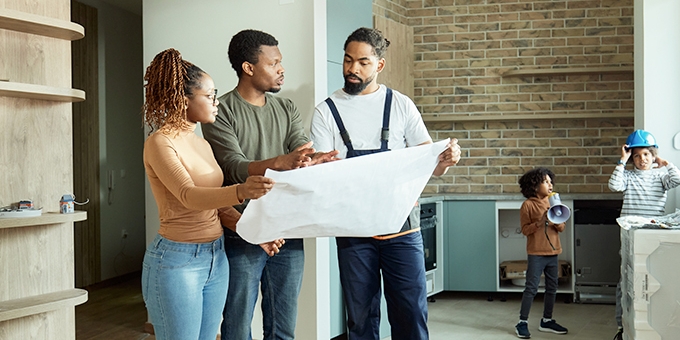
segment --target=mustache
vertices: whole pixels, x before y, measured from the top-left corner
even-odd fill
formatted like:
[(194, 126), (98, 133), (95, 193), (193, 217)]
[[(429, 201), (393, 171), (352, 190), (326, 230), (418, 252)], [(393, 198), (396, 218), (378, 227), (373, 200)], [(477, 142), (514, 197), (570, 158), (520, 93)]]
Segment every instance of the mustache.
[(344, 76), (344, 78), (346, 81), (350, 79), (354, 79), (358, 80), (362, 83), (365, 81), (361, 78), (353, 74), (348, 74)]

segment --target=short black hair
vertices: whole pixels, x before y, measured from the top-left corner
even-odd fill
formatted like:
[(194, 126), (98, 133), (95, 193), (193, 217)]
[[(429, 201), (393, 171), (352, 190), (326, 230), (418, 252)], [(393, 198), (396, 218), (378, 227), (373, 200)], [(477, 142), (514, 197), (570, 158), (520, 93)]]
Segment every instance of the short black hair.
[(248, 62), (252, 64), (257, 64), (259, 56), (261, 52), (261, 46), (278, 46), (278, 41), (270, 34), (257, 30), (247, 29), (239, 32), (233, 36), (229, 44), (228, 51), (228, 56), (232, 67), (236, 72), (238, 77), (240, 78), (243, 72), (242, 65), (244, 62)]
[(384, 58), (387, 48), (390, 44), (389, 40), (385, 38), (380, 30), (372, 28), (361, 27), (350, 34), (350, 35), (345, 42), (343, 49), (345, 51), (349, 43), (354, 41), (366, 43), (372, 46), (374, 54), (379, 58)]
[(550, 177), (551, 181), (555, 182), (554, 181), (555, 174), (549, 169), (542, 167), (538, 167), (540, 168), (535, 168), (527, 172), (520, 178), (518, 182), (520, 186), (523, 196), (527, 198), (536, 197), (537, 188), (545, 179), (546, 175)]

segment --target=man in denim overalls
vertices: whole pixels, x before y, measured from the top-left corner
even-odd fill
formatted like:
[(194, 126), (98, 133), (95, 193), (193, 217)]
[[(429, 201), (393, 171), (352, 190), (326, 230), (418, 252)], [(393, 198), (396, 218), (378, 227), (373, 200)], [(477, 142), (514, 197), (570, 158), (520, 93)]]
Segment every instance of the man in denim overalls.
[[(338, 90), (316, 108), (311, 127), (311, 138), (317, 151), (339, 150), (338, 158), (348, 158), (424, 144), (433, 143), (415, 105), (408, 97), (377, 83), (377, 77), (385, 65), (384, 55), (389, 43), (377, 29), (359, 28), (350, 35), (344, 45), (343, 73), (345, 80), (343, 89)], [(412, 226), (407, 219), (398, 233), (365, 238), (355, 237), (336, 237), (341, 282), (347, 311), (348, 339), (379, 339), (381, 280), (382, 273), (392, 339), (428, 339), (426, 283), (422, 238), (417, 225)], [(432, 175), (439, 176), (460, 160), (460, 149), (454, 138), (446, 150), (439, 155), (439, 163)], [(377, 205), (381, 202), (366, 202)]]

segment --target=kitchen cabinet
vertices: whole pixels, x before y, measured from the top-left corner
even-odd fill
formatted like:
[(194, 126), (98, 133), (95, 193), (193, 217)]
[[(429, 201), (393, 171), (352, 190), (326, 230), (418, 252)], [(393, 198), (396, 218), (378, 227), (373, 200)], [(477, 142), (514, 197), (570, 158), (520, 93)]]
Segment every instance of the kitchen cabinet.
[[(526, 245), (526, 237), (521, 233), (520, 216), (519, 210), (524, 200), (518, 200), (516, 201), (500, 201), (496, 202), (495, 221), (496, 228), (495, 232), (497, 243), (497, 259), (496, 268), (500, 268), (500, 264), (506, 261), (527, 260)], [(568, 266), (559, 268), (565, 273), (559, 282), (557, 293), (563, 293), (574, 294), (574, 280), (571, 267), (574, 261), (573, 251), (574, 247), (573, 226), (573, 218), (569, 218), (566, 222), (565, 230), (560, 234), (560, 240), (562, 249), (562, 253), (557, 258), (567, 262)], [(515, 281), (518, 284), (513, 284), (513, 280), (501, 280), (500, 271), (497, 271), (496, 284), (496, 290), (500, 292), (521, 292), (525, 289), (522, 280)], [(562, 199), (562, 204), (567, 205), (573, 213), (573, 201)], [(544, 289), (539, 286), (539, 292)]]
[[(522, 280), (516, 280), (514, 285), (511, 280), (502, 280), (500, 266), (505, 261), (526, 261), (526, 238), (521, 232), (519, 210), (525, 199), (519, 195), (467, 195), (431, 197), (421, 199), (421, 203), (442, 202), (443, 210), (443, 263), (439, 263), (439, 270), (443, 269), (444, 291), (502, 292), (522, 292), (524, 288)], [(571, 209), (571, 216), (566, 222), (565, 231), (559, 234), (563, 252), (557, 257), (562, 263), (560, 269), (562, 273), (558, 287), (558, 293), (575, 295), (576, 291), (574, 270), (575, 258), (575, 216), (579, 209), (575, 209), (575, 200), (579, 202), (579, 206), (597, 207), (603, 201), (620, 202), (620, 194), (604, 194), (574, 195), (562, 195), (562, 203)]]
[(444, 289), (454, 291), (467, 291), (490, 292), (496, 291), (496, 281), (498, 269), (496, 252), (495, 201), (444, 201), (444, 266), (445, 270), (444, 283)]

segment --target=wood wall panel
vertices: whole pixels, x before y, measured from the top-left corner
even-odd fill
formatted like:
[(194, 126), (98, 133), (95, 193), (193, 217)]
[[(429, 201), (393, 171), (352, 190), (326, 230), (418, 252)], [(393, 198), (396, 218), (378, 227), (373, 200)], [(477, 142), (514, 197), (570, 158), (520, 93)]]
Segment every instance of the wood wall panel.
[(87, 101), (73, 104), (73, 139), (74, 193), (78, 201), (90, 200), (87, 205), (77, 206), (76, 210), (86, 210), (89, 218), (82, 222), (75, 222), (75, 250), (76, 260), (75, 269), (76, 287), (84, 287), (98, 282), (101, 278), (100, 205), (99, 117), (98, 84), (98, 56), (97, 9), (78, 2), (72, 1), (72, 21), (83, 26), (87, 34), (84, 39), (73, 41), (72, 46), (72, 52), (73, 88), (83, 89), (87, 94)]
[(414, 83), (413, 68), (414, 60), (413, 29), (408, 26), (392, 20), (383, 17), (373, 16), (374, 28), (379, 29), (390, 43), (385, 56), (386, 62), (385, 67), (378, 78), (379, 82), (400, 92), (406, 95), (412, 99), (414, 98)]

